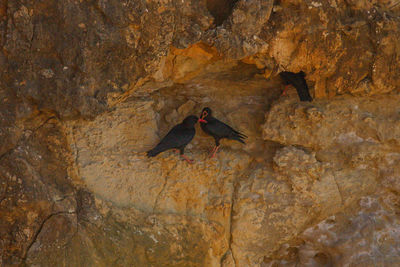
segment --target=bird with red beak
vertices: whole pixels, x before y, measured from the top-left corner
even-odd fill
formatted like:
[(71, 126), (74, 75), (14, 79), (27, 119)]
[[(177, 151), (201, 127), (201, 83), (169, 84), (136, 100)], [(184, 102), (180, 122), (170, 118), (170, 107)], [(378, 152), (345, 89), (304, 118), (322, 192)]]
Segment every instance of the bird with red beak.
[(206, 134), (210, 135), (214, 138), (215, 142), (215, 146), (212, 151), (211, 158), (215, 157), (216, 154), (220, 146), (220, 140), (224, 138), (238, 141), (245, 144), (244, 140), (247, 136), (235, 130), (228, 125), (220, 121), (212, 116), (212, 110), (207, 107), (202, 110), (201, 115), (198, 120), (202, 129)]

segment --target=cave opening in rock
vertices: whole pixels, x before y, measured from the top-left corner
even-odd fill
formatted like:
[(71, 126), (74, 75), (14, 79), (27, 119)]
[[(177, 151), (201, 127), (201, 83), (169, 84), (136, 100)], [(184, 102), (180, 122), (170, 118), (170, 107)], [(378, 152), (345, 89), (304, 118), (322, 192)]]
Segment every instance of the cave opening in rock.
[[(230, 63), (224, 62), (217, 62), (209, 66), (200, 74), (189, 80), (182, 83), (176, 83), (172, 86), (160, 90), (152, 95), (155, 105), (155, 110), (159, 116), (159, 133), (160, 137), (167, 133), (171, 125), (177, 124), (186, 116), (192, 114), (199, 116), (201, 111), (205, 107), (210, 107), (216, 117), (249, 136), (245, 146), (235, 141), (224, 140), (225, 146), (222, 150), (241, 149), (255, 156), (269, 157), (271, 150), (277, 145), (263, 140), (260, 126), (265, 122), (265, 114), (273, 102), (280, 96), (281, 84), (279, 77), (267, 79), (263, 76), (263, 70), (258, 69), (255, 65), (235, 61)], [(204, 152), (212, 148), (214, 140), (208, 136), (199, 128), (192, 143), (188, 148), (192, 150), (200, 150)]]
[[(77, 165), (86, 185), (99, 196), (120, 206), (133, 206), (143, 212), (158, 210), (166, 211), (166, 207), (161, 208), (157, 202), (158, 190), (153, 190), (150, 197), (144, 197), (146, 190), (135, 189), (140, 185), (160, 188), (165, 178), (162, 174), (163, 164), (169, 162), (173, 171), (179, 172), (181, 167), (183, 171), (194, 167), (204, 179), (209, 179), (207, 169), (217, 162), (227, 168), (235, 168), (239, 170), (237, 175), (242, 175), (240, 166), (252, 164), (251, 170), (272, 165), (272, 159), (281, 144), (264, 140), (262, 126), (265, 122), (265, 115), (281, 94), (281, 82), (278, 76), (267, 80), (264, 75), (264, 69), (259, 69), (253, 64), (247, 64), (240, 61), (215, 60), (204, 65), (194, 59), (175, 57), (173, 73), (174, 85), (158, 89), (144, 96), (133, 96), (118, 104), (113, 111), (97, 117), (93, 122), (85, 122), (73, 125), (73, 134), (70, 138), (76, 145)], [(209, 154), (215, 143), (213, 138), (207, 135), (196, 124), (196, 136), (185, 148), (185, 154), (196, 162), (191, 166), (181, 162), (180, 157), (171, 150), (166, 151), (153, 158), (147, 158), (144, 153), (154, 147), (168, 132), (173, 126), (179, 123), (188, 115), (199, 115), (203, 107), (210, 107), (215, 117), (247, 135), (246, 144), (225, 139), (221, 140), (221, 147), (215, 160), (209, 160)], [(94, 158), (109, 159), (106, 163), (102, 160), (94, 161)], [(181, 209), (175, 208), (170, 210), (178, 214)]]
[(232, 12), (233, 9), (235, 5), (238, 0), (207, 0), (206, 3), (207, 4), (207, 8), (212, 15), (215, 19), (215, 22), (216, 26), (220, 26), (229, 16)]

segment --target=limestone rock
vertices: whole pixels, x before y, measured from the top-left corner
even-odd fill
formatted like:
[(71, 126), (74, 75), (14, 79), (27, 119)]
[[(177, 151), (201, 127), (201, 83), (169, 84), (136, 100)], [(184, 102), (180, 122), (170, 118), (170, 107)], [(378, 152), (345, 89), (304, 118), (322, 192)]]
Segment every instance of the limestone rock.
[[(293, 101), (287, 100), (283, 101), (281, 105), (275, 105), (267, 115), (263, 133), (264, 139), (271, 140), (287, 144), (300, 145), (318, 150), (342, 145), (346, 146), (351, 145), (366, 145), (396, 143), (399, 138), (398, 110), (396, 104), (399, 100), (397, 96), (381, 96), (374, 98), (353, 98), (343, 97), (331, 102), (323, 101), (318, 101), (307, 104), (294, 104)], [(342, 117), (342, 121), (337, 119)]]
[[(399, 259), (398, 250), (399, 244), (396, 240), (399, 236), (397, 229), (399, 222), (398, 217), (389, 209), (381, 205), (386, 201), (380, 197), (373, 196), (362, 198), (359, 203), (360, 211), (351, 215), (340, 213), (330, 217), (307, 229), (300, 236), (302, 242), (298, 245), (292, 245), (286, 244), (281, 253), (289, 256), (285, 260), (279, 261), (264, 260), (266, 265), (277, 265), (294, 266), (299, 264), (306, 266), (338, 266), (348, 264), (358, 266), (391, 265), (396, 264)], [(290, 251), (297, 251), (297, 253), (291, 255)]]
[(266, 252), (277, 251), (281, 245), (302, 233), (306, 228), (322, 218), (326, 218), (341, 211), (345, 208), (354, 204), (361, 197), (373, 191), (376, 186), (375, 177), (363, 178), (365, 185), (360, 185), (360, 174), (349, 170), (340, 176), (337, 171), (333, 171), (329, 164), (318, 162), (313, 154), (291, 147), (286, 147), (277, 151), (274, 160), (278, 169), (275, 173), (267, 169), (257, 169), (246, 179), (240, 181), (237, 197), (235, 201), (233, 222), (232, 243), (233, 252), (238, 266), (261, 266), (263, 259), (272, 255)]
[[(396, 265), (399, 261), (399, 215), (400, 170), (398, 90), (400, 85), (399, 66), (400, 1), (332, 0), (326, 1), (196, 0), (174, 1), (105, 0), (93, 1), (0, 1), (0, 266), (277, 266)], [(246, 145), (224, 139), (216, 159), (207, 159), (214, 140), (197, 128), (196, 136), (184, 152), (197, 161), (191, 166), (170, 150), (150, 159), (144, 153), (188, 114), (198, 115), (205, 106), (211, 107), (218, 118), (247, 135)], [(287, 98), (280, 96), (282, 83), (276, 75), (283, 70), (296, 72), (303, 70), (315, 101), (308, 103), (299, 103), (293, 89)]]

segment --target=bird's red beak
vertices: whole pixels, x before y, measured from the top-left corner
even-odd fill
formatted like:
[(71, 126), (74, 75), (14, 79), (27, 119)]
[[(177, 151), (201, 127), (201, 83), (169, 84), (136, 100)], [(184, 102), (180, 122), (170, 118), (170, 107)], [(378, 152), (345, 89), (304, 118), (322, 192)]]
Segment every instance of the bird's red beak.
[(198, 120), (198, 122), (208, 123), (207, 122), (207, 121), (203, 119), (209, 114), (205, 111), (204, 111), (202, 115)]

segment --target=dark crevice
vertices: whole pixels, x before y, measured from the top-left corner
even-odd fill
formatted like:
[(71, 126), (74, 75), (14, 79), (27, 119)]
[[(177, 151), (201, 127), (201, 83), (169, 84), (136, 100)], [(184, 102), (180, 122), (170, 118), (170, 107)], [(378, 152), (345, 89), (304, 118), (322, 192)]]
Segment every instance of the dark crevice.
[(61, 211), (59, 212), (53, 213), (48, 216), (43, 220), (38, 229), (34, 235), (25, 252), (23, 257), (22, 258), (23, 261), (26, 261), (28, 254), (29, 251), (33, 245), (37, 240), (38, 237), (47, 221), (51, 219), (54, 216), (65, 214), (76, 214), (76, 212), (71, 212)]
[(1, 45), (2, 47), (6, 45), (7, 34), (8, 30), (8, 0), (4, 0), (2, 1), (0, 0), (0, 23), (4, 22), (3, 27), (4, 27), (2, 41)]
[(7, 195), (7, 190), (9, 186), (8, 182), (9, 180), (7, 179), (5, 183), (4, 190), (1, 195), (0, 200), (0, 206), (2, 202), (6, 199)]
[(111, 18), (109, 18), (102, 8), (100, 6), (98, 1), (96, 0), (92, 2), (92, 5), (95, 11), (97, 11), (103, 19), (105, 23), (108, 23), (109, 25), (117, 27), (119, 25), (114, 25), (114, 23)]
[[(232, 257), (234, 264), (234, 266), (237, 266), (237, 262), (232, 249), (233, 238), (232, 233), (232, 227), (234, 219), (234, 210), (235, 202), (238, 198), (238, 194), (240, 179), (249, 175), (249, 171), (246, 171), (245, 172), (238, 176), (234, 176), (236, 177), (233, 181), (233, 188), (231, 198), (230, 214), (229, 221), (229, 228), (228, 245), (228, 249), (221, 258), (220, 262), (220, 266), (222, 266), (224, 261), (229, 254), (230, 253)], [(254, 170), (255, 165), (253, 161), (249, 163), (249, 165), (248, 170)]]
[(167, 185), (169, 176), (172, 171), (176, 168), (177, 164), (176, 162), (175, 166), (172, 167), (165, 176), (164, 184), (163, 184), (162, 188), (158, 194), (155, 200), (153, 207), (152, 213), (155, 213), (156, 211), (157, 206), (162, 194), (164, 193), (166, 186)]
[(225, 20), (230, 16), (235, 5), (238, 0), (208, 0), (206, 1), (207, 5), (207, 8), (215, 20), (214, 22), (216, 26), (218, 26), (222, 25)]
[(31, 136), (33, 136), (33, 134), (46, 124), (52, 119), (56, 119), (56, 117), (54, 116), (50, 116), (42, 123), (36, 128), (32, 130), (32, 133), (26, 137), (24, 137), (20, 138), (14, 146), (2, 154), (0, 156), (0, 161), (4, 158), (11, 153), (24, 142), (30, 139)]
[(2, 154), (0, 156), (0, 161), (5, 157), (11, 153), (17, 146), (18, 148), (18, 144), (14, 146)]
[(32, 31), (32, 35), (29, 41), (29, 48), (31, 51), (35, 37), (36, 29), (36, 24), (33, 24)]

